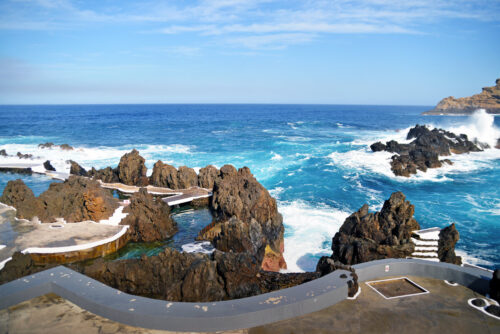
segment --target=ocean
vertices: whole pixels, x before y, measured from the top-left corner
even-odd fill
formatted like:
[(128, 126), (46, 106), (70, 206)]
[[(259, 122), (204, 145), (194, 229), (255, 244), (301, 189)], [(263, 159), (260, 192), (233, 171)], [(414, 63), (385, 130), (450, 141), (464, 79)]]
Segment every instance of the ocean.
[[(149, 170), (158, 159), (178, 167), (184, 165), (197, 168), (210, 164), (220, 167), (226, 163), (238, 167), (248, 166), (256, 177), (277, 200), (285, 224), (285, 256), (289, 271), (314, 270), (319, 257), (331, 254), (331, 240), (347, 216), (367, 203), (373, 211), (378, 210), (393, 191), (402, 191), (415, 207), (415, 217), (422, 227), (444, 227), (454, 222), (460, 234), (457, 252), (465, 261), (492, 269), (500, 264), (500, 149), (488, 149), (483, 152), (451, 156), (454, 165), (432, 170), (407, 178), (393, 176), (389, 164), (390, 152), (372, 153), (368, 146), (373, 142), (393, 139), (404, 142), (409, 128), (417, 124), (439, 127), (493, 144), (500, 135), (500, 118), (484, 114), (473, 116), (421, 116), (432, 107), (396, 106), (313, 105), (74, 105), (40, 106), (0, 106), (0, 147), (12, 156), (19, 152), (33, 154), (40, 161), (50, 160), (56, 169), (70, 169), (65, 162), (71, 158), (86, 168), (116, 166), (124, 153), (136, 148), (147, 161)], [(175, 239), (162, 243), (161, 247), (171, 246), (180, 248), (191, 241), (197, 229), (211, 219), (206, 210), (183, 209), (173, 213), (181, 232)], [(14, 174), (0, 174), (0, 192), (9, 180), (21, 178), (39, 195), (53, 180), (41, 175), (25, 176)], [(39, 149), (38, 144), (46, 142), (66, 143), (76, 148), (72, 151)], [(16, 157), (0, 157), (0, 163), (19, 161)], [(149, 254), (160, 245), (143, 250)], [(136, 247), (133, 252), (142, 252)]]

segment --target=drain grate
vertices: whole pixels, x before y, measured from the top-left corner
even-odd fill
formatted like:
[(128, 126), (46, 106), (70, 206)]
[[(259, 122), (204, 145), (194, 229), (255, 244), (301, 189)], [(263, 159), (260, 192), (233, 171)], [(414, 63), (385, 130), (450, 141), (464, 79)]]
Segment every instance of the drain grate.
[(428, 293), (430, 292), (417, 284), (406, 277), (398, 277), (400, 278), (395, 278), (373, 281), (366, 282), (364, 283), (370, 287), (386, 299), (389, 299), (414, 296)]

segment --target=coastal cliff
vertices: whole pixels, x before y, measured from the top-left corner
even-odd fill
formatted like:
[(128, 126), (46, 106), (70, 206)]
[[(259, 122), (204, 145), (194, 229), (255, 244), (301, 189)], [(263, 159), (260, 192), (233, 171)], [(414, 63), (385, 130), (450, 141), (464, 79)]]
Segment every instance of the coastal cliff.
[(439, 102), (435, 108), (422, 114), (427, 115), (447, 115), (470, 114), (479, 109), (485, 109), (487, 113), (496, 114), (500, 114), (500, 79), (496, 79), (496, 86), (484, 87), (481, 93), (473, 95), (469, 97), (455, 98), (452, 96), (445, 98)]

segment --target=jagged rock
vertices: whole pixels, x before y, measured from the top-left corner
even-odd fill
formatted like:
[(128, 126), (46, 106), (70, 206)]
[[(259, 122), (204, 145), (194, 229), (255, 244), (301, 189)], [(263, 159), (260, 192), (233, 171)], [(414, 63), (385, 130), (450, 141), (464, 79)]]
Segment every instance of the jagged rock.
[(96, 179), (100, 180), (105, 183), (116, 183), (120, 182), (118, 175), (117, 170), (110, 167), (106, 167), (106, 168), (98, 170), (97, 171), (94, 167), (88, 172), (88, 176), (92, 177)]
[(198, 178), (196, 172), (191, 168), (185, 166), (181, 166), (178, 170), (177, 177), (178, 175), (178, 185), (180, 189), (189, 189), (189, 188), (197, 186), (198, 182)]
[(6, 263), (4, 267), (0, 272), (0, 285), (11, 281), (25, 276), (34, 274), (41, 271), (48, 269), (57, 265), (58, 264), (41, 264), (43, 265), (35, 264), (34, 262), (29, 254), (24, 254), (20, 252), (16, 252), (12, 255), (12, 259)]
[(39, 144), (38, 147), (42, 149), (48, 149), (46, 148), (50, 149), (55, 146), (55, 144), (51, 142), (47, 142), (43, 144)]
[(62, 144), (59, 146), (61, 150), (72, 150), (75, 149), (71, 146), (67, 144)]
[(172, 249), (168, 248), (157, 256), (109, 262), (98, 260), (91, 265), (82, 269), (84, 274), (125, 292), (148, 297), (163, 299), (170, 301), (201, 302), (215, 301), (245, 297), (261, 293), (258, 283), (257, 276), (260, 263), (247, 253), (223, 253), (216, 251), (210, 255), (198, 253), (182, 253)]
[(22, 219), (30, 219), (38, 214), (42, 208), (42, 204), (35, 196), (32, 190), (20, 179), (17, 180), (9, 181), (4, 189), (3, 194), (0, 198), (0, 202), (13, 207), (17, 209), (16, 214), (17, 218)]
[(455, 245), (459, 239), (459, 233), (456, 228), (454, 223), (449, 226), (441, 230), (439, 234), (438, 249), (438, 256), (441, 262), (446, 262), (455, 264), (460, 265), (462, 262), (460, 257), (456, 256), (455, 251)]
[(78, 222), (88, 220), (98, 221), (109, 218), (118, 206), (117, 202), (107, 190), (100, 188), (96, 181), (86, 179), (75, 176), (70, 176), (70, 178), (63, 183), (52, 183), (47, 191), (41, 194), (38, 198), (34, 196), (32, 191), (26, 186), (22, 180), (10, 181), (5, 189), (0, 201), (13, 206), (17, 209), (16, 214), (18, 218), (30, 219), (36, 216), (43, 222), (53, 222), (57, 218), (63, 218), (68, 222)]
[(419, 170), (426, 172), (428, 168), (439, 168), (445, 163), (452, 164), (449, 159), (439, 160), (439, 156), (447, 156), (453, 153), (458, 154), (482, 151), (480, 147), (487, 148), (487, 144), (470, 142), (465, 134), (458, 135), (441, 129), (436, 129), (430, 130), (425, 126), (417, 125), (410, 130), (407, 136), (408, 140), (415, 139), (409, 144), (400, 144), (393, 140), (389, 141), (385, 145), (379, 142), (375, 143), (370, 146), (373, 152), (384, 151), (398, 154), (391, 157), (391, 169), (395, 175), (408, 177)]
[(498, 141), (497, 142), (495, 148), (500, 149), (500, 138), (496, 140)]
[(124, 210), (125, 213), (129, 213), (127, 217), (122, 220), (121, 224), (130, 226), (128, 232), (133, 242), (151, 242), (164, 240), (174, 235), (177, 231), (177, 226), (170, 216), (170, 207), (164, 202), (160, 200), (156, 200), (153, 196), (149, 194), (145, 188), (141, 188), (139, 192), (135, 193), (130, 199), (130, 204)]
[(432, 115), (439, 114), (468, 114), (472, 113), (478, 109), (484, 109), (489, 113), (496, 114), (500, 114), (500, 79), (496, 79), (496, 86), (487, 87), (483, 88), (481, 93), (473, 95), (469, 97), (459, 98), (455, 98), (452, 96), (446, 98), (440, 101), (434, 109), (423, 113), (426, 114)]
[(71, 166), (70, 167), (70, 174), (80, 176), (88, 176), (88, 174), (86, 170), (76, 162), (71, 160), (69, 162)]
[(380, 142), (373, 143), (375, 144), (370, 145), (370, 147), (373, 152), (384, 151), (385, 151), (387, 146)]
[(283, 238), (284, 228), (282, 222), (282, 216), (278, 213), (275, 199), (271, 197), (267, 190), (255, 179), (248, 168), (244, 167), (237, 171), (233, 166), (225, 165), (220, 169), (220, 176), (214, 183), (212, 200), (210, 204), (211, 210), (216, 221), (222, 224), (220, 235), (213, 240), (215, 247), (224, 250), (240, 251), (244, 249), (255, 254), (256, 250), (268, 245), (267, 252), (264, 256), (265, 269), (280, 267), (285, 268), (286, 264), (282, 255), (284, 247)]
[(490, 291), (489, 293), (491, 298), (495, 299), (498, 302), (500, 302), (500, 269), (495, 269), (492, 278), (490, 282)]
[(18, 158), (23, 159), (32, 159), (33, 157), (33, 155), (31, 154), (22, 154), (21, 152), (17, 152), (17, 154), (16, 154)]
[(150, 183), (155, 186), (168, 188), (173, 189), (179, 189), (178, 182), (177, 169), (173, 166), (165, 164), (159, 159), (154, 165), (152, 174), (150, 178)]
[(145, 186), (148, 184), (147, 171), (145, 164), (145, 159), (139, 155), (139, 152), (134, 149), (128, 153), (121, 157), (117, 170), (118, 177), (121, 183), (128, 185)]
[(7, 157), (8, 155), (5, 149), (1, 149), (3, 150), (0, 150), (0, 156), (2, 156)]
[(209, 165), (205, 167), (200, 169), (198, 176), (198, 186), (202, 188), (211, 189), (213, 188), (215, 181), (219, 175), (219, 172), (216, 167), (212, 166), (213, 165)]
[(403, 258), (410, 255), (414, 250), (414, 246), (410, 240), (412, 231), (421, 229), (418, 223), (413, 217), (414, 211), (414, 207), (410, 202), (406, 201), (403, 193), (399, 192), (395, 192), (391, 196), (384, 204), (381, 212), (371, 213), (368, 212), (368, 205), (365, 205), (346, 219), (339, 231), (335, 235), (332, 241), (332, 247), (333, 253), (331, 257), (334, 261), (339, 261), (345, 264), (351, 265), (379, 259), (390, 258)]
[(52, 171), (56, 171), (56, 170), (51, 164), (49, 160), (48, 160), (44, 162), (43, 165), (45, 169), (45, 170)]

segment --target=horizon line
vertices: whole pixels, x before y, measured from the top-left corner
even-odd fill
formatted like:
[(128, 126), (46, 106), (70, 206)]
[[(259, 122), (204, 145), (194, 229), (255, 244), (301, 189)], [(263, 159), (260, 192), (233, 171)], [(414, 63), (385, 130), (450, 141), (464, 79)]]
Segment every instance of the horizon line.
[(358, 104), (350, 103), (297, 103), (275, 102), (263, 103), (265, 102), (191, 102), (163, 102), (159, 103), (21, 103), (17, 104), (17, 103), (4, 104), (0, 103), (0, 107), (9, 106), (82, 106), (89, 105), (87, 106), (108, 105), (308, 105), (315, 106), (313, 105), (322, 106), (393, 106), (416, 107), (433, 107), (433, 105), (407, 104), (372, 104), (362, 103)]

